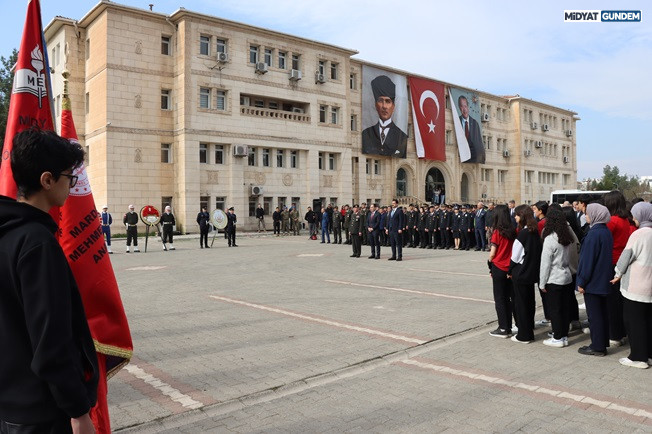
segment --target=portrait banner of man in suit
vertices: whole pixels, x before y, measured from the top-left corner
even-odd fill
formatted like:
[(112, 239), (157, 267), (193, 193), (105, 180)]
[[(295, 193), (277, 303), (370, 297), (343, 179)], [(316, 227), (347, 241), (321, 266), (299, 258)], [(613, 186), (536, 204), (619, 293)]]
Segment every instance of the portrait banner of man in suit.
[(362, 154), (368, 154), (390, 156), (400, 158), (406, 158), (408, 116), (407, 103), (407, 81), (405, 76), (364, 65), (363, 67), (362, 88)]
[(481, 118), (479, 106), (479, 98), (476, 93), (456, 88), (450, 87), (449, 93), (457, 143), (461, 162), (468, 163), (485, 163), (485, 153), (484, 144), (482, 139)]

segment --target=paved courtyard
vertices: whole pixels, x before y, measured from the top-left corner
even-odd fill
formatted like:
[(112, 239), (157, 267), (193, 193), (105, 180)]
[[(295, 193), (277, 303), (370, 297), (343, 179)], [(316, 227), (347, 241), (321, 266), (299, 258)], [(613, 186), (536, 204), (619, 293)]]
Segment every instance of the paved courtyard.
[(382, 260), (368, 260), (369, 248), (364, 245), (362, 258), (350, 258), (351, 246), (322, 244), (307, 237), (240, 236), (237, 248), (228, 248), (221, 234), (211, 249), (199, 249), (199, 239), (178, 239), (173, 252), (163, 252), (160, 242), (150, 242), (147, 253), (124, 254), (124, 241), (115, 240), (113, 262), (132, 331), (135, 350), (131, 364), (109, 381), (109, 400), (113, 430), (120, 432), (249, 433), (404, 432), (652, 432), (652, 371), (622, 367), (617, 359), (628, 355), (628, 347), (614, 349), (604, 358), (578, 355), (577, 348), (588, 343), (588, 335), (572, 333), (569, 348), (550, 348), (541, 344), (549, 328), (536, 329), (536, 343), (525, 345), (487, 335), (496, 327), (490, 280), (486, 265), (487, 253), (415, 249), (405, 249), (403, 262), (388, 262), (389, 248), (383, 248)]

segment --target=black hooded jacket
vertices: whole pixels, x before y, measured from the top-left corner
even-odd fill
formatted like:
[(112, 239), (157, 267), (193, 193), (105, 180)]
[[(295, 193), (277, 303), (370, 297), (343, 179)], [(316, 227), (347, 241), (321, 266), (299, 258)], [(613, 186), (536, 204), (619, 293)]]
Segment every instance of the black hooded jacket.
[(58, 227), (49, 215), (30, 205), (0, 195), (0, 347), (4, 353), (0, 360), (0, 420), (16, 423), (42, 423), (66, 416), (78, 417), (88, 412), (96, 401), (98, 377), (97, 357), (78, 288), (62, 250), (54, 235)]

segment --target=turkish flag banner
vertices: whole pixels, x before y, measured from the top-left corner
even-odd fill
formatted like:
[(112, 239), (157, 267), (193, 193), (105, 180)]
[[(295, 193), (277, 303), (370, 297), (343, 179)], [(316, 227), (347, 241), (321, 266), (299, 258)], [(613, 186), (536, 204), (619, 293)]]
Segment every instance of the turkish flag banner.
[(1, 160), (0, 173), (0, 195), (16, 198), (17, 190), (13, 177), (10, 162), (10, 154), (13, 147), (13, 139), (16, 134), (33, 126), (37, 126), (43, 130), (54, 130), (50, 101), (51, 97), (50, 77), (47, 53), (43, 36), (39, 0), (30, 0), (28, 4), (27, 12), (22, 39), (16, 65), (12, 92), (7, 120), (5, 137)]
[[(101, 227), (100, 214), (96, 209), (85, 166), (83, 164), (72, 173), (78, 177), (78, 183), (70, 189), (70, 194), (63, 207), (60, 208), (59, 241), (77, 282), (82, 298), (87, 318), (101, 367), (97, 404), (90, 413), (98, 433), (110, 433), (106, 380), (129, 362), (133, 349), (130, 332), (113, 269), (109, 257)], [(72, 116), (70, 101), (64, 88), (61, 117), (61, 136), (77, 143), (77, 136)]]
[(413, 77), (409, 77), (409, 84), (411, 96), (411, 103), (417, 156), (427, 160), (446, 161), (445, 144), (445, 93), (444, 84), (430, 80)]

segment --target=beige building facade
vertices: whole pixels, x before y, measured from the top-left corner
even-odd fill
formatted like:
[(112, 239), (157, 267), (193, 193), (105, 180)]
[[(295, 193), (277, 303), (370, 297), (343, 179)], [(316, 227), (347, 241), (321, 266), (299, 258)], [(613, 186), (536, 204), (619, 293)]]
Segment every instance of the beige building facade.
[[(506, 201), (510, 199), (527, 203), (549, 198), (551, 191), (576, 186), (576, 113), (517, 96), (503, 97), (479, 91), (487, 164), (460, 163), (450, 108), (446, 110), (446, 162), (418, 160), (412, 132), (406, 159), (361, 154), (362, 70), (367, 63), (352, 57), (356, 51), (182, 9), (168, 15), (103, 1), (78, 20), (56, 17), (45, 30), (52, 65), (54, 103), (60, 106), (64, 68), (70, 72), (70, 96), (79, 138), (88, 153), (87, 169), (98, 208), (108, 203), (117, 227), (129, 204), (173, 207), (181, 232), (197, 232), (195, 219), (201, 205), (209, 209), (235, 207), (241, 229), (254, 229), (253, 209), (261, 203), (270, 217), (276, 206), (296, 204), (302, 216), (309, 206), (331, 203), (341, 205), (364, 201), (386, 204), (399, 195), (403, 202), (427, 201), (434, 186), (445, 187), (447, 202)], [(372, 65), (395, 73), (413, 75), (387, 66)], [(60, 107), (54, 111), (60, 124)]]

